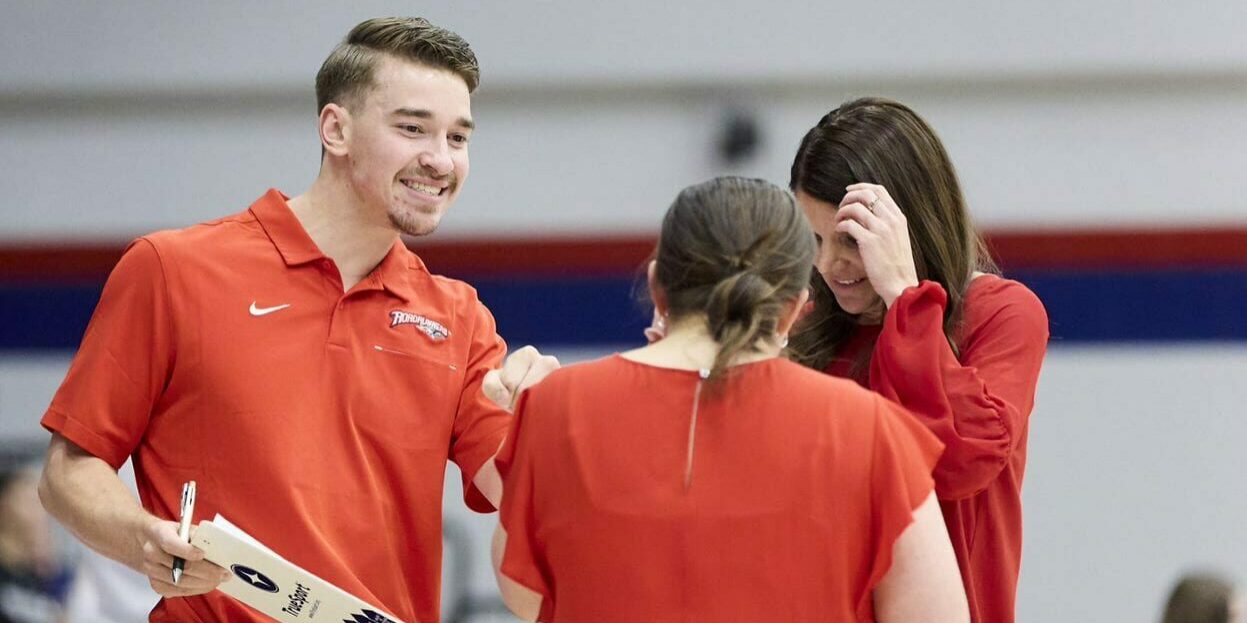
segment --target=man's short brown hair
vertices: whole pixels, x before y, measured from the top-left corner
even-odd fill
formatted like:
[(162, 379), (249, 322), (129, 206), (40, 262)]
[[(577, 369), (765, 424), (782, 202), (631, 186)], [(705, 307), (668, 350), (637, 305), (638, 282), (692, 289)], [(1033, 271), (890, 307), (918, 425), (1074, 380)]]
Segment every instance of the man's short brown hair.
[(416, 17), (391, 17), (369, 19), (355, 26), (327, 58), (316, 76), (316, 91), (319, 111), (331, 102), (347, 107), (360, 101), (374, 85), (374, 72), (380, 58), (386, 55), (449, 71), (462, 78), (471, 93), (479, 84), (479, 69), (476, 57), (467, 42), (454, 32), (435, 26), (425, 19)]

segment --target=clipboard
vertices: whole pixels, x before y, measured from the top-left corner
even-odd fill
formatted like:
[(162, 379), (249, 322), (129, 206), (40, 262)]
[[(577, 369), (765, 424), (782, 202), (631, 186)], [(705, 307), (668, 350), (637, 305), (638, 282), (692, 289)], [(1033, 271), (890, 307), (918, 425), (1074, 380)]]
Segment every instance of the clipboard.
[(291, 563), (218, 514), (213, 520), (200, 523), (191, 544), (204, 551), (207, 560), (233, 572), (234, 577), (219, 586), (218, 590), (278, 621), (289, 623), (313, 622), (320, 623), (404, 623), (376, 606), (368, 603)]

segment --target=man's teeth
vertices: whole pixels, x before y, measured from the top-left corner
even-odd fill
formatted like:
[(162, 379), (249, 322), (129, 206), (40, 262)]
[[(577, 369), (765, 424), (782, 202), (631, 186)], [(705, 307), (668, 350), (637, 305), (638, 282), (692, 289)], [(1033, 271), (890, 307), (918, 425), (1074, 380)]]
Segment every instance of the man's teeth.
[(417, 182), (404, 180), (402, 183), (409, 188), (419, 192), (433, 196), (439, 195), (442, 189)]
[(856, 284), (862, 281), (862, 277), (858, 279), (850, 280), (833, 280), (838, 284), (847, 286)]

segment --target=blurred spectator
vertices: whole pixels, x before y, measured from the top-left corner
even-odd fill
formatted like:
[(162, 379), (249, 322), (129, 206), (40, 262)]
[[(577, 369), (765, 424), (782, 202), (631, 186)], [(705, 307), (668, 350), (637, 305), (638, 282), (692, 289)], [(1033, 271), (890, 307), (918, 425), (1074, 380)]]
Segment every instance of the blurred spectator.
[(0, 623), (61, 623), (64, 619), (64, 600), (70, 584), (71, 573), (61, 562), (54, 545), (51, 520), (40, 504), (37, 493), (39, 471), (34, 466), (0, 469)]
[(148, 585), (146, 577), (117, 562), (87, 549), (79, 562), (75, 579), (66, 604), (65, 623), (136, 623), (148, 620), (148, 614), (160, 598)]
[(1162, 623), (1244, 623), (1242, 614), (1243, 606), (1241, 597), (1231, 582), (1218, 574), (1204, 572), (1187, 574), (1181, 577), (1171, 592), (1166, 606)]

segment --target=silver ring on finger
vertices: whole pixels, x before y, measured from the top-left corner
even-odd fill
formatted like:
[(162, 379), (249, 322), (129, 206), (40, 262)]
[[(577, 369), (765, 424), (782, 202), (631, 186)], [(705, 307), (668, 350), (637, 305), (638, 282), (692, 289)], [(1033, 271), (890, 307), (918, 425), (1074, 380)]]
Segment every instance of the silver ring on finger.
[(881, 200), (881, 196), (876, 196), (867, 206), (868, 211), (870, 211), (873, 215), (875, 212), (875, 207), (877, 203)]

